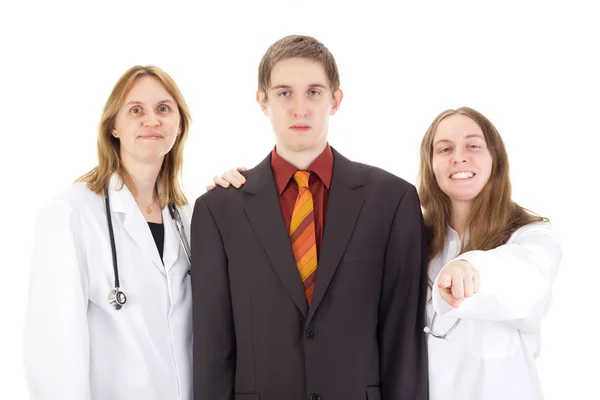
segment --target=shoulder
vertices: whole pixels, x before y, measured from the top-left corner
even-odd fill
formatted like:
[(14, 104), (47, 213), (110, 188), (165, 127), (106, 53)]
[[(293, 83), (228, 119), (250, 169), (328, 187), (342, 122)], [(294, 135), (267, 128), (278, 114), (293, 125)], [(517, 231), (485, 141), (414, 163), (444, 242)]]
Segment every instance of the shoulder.
[(332, 148), (334, 156), (334, 176), (351, 179), (355, 176), (355, 181), (370, 185), (384, 185), (396, 187), (406, 190), (414, 186), (403, 179), (383, 169), (367, 164), (351, 160), (345, 157), (336, 150)]
[(97, 201), (100, 196), (90, 190), (85, 183), (80, 182), (72, 185), (58, 194), (42, 209), (42, 213), (49, 211), (54, 211), (73, 212), (90, 201)]
[(376, 184), (392, 184), (407, 189), (415, 186), (413, 185), (402, 178), (392, 173), (381, 168), (366, 164), (352, 161), (353, 167), (366, 179), (371, 183)]
[(270, 164), (263, 161), (263, 162), (255, 167), (241, 173), (246, 179), (246, 183), (240, 188), (236, 188), (232, 186), (225, 188), (218, 186), (211, 190), (207, 191), (196, 199), (195, 204), (196, 208), (200, 202), (211, 208), (215, 207), (228, 209), (236, 204), (240, 204), (247, 194), (256, 194), (264, 189), (265, 186), (269, 184), (275, 187), (273, 173)]
[(59, 193), (44, 206), (38, 214), (36, 222), (36, 227), (50, 226), (58, 229), (63, 226), (68, 225), (72, 226), (75, 223), (80, 220), (81, 211), (91, 207), (95, 207), (95, 204), (100, 204), (100, 196), (90, 190), (85, 183), (76, 183)]
[(418, 199), (417, 191), (415, 186), (404, 179), (392, 173), (378, 167), (354, 161), (349, 161), (345, 163), (340, 166), (346, 170), (343, 174), (338, 174), (342, 179), (351, 180), (366, 187), (372, 194), (379, 197), (383, 196), (390, 199), (395, 198), (399, 200), (404, 198), (407, 194), (410, 198)]
[(212, 190), (206, 192), (196, 199), (192, 206), (192, 213), (200, 207), (205, 207), (211, 211), (211, 213), (221, 210), (231, 210), (236, 204), (241, 205), (240, 199), (243, 197), (242, 193), (243, 187), (239, 189), (232, 187), (229, 188), (217, 187)]
[(508, 243), (514, 242), (520, 239), (534, 236), (538, 236), (547, 237), (552, 239), (558, 242), (558, 235), (550, 222), (537, 222), (535, 223), (528, 224), (520, 228), (514, 232), (509, 239)]
[(523, 226), (512, 234), (506, 244), (509, 249), (515, 246), (525, 246), (539, 256), (558, 262), (562, 259), (562, 245), (557, 233), (549, 222), (537, 222)]

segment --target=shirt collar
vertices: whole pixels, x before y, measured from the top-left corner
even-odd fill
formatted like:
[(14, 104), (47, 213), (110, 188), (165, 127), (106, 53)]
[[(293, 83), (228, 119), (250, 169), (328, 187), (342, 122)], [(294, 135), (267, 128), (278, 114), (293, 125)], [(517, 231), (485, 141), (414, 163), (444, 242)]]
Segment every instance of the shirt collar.
[[(275, 147), (272, 152), (271, 163), (278, 192), (279, 195), (281, 195), (294, 174), (298, 169), (278, 154)], [(333, 154), (330, 146), (328, 143), (324, 150), (311, 164), (308, 169), (309, 171), (314, 172), (323, 183), (328, 190), (329, 190), (332, 177), (333, 165)]]

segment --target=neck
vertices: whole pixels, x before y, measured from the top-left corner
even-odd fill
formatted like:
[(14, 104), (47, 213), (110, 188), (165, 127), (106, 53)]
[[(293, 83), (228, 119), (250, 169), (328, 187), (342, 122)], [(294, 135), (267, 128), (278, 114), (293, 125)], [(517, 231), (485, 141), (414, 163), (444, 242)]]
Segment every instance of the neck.
[(131, 182), (127, 182), (129, 189), (136, 200), (143, 204), (149, 204), (156, 199), (156, 186), (157, 180), (162, 164), (162, 160), (153, 163), (143, 162), (127, 157), (122, 157), (122, 162), (125, 169), (131, 178)]
[(276, 148), (277, 154), (300, 170), (307, 170), (313, 162), (325, 149), (327, 145), (327, 141), (321, 145), (305, 150), (298, 152), (288, 149), (284, 146), (277, 145)]
[(450, 225), (459, 235), (462, 239), (467, 228), (465, 224), (471, 210), (471, 202), (465, 201), (452, 201), (451, 210)]

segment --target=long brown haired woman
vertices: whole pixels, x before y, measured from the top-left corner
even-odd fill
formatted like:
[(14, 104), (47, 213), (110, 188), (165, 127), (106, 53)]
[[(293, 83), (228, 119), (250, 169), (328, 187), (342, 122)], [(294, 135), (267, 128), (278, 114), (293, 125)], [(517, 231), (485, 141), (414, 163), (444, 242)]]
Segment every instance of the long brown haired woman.
[(498, 131), (486, 117), (471, 108), (462, 108), (444, 111), (433, 120), (422, 141), (418, 188), (425, 220), (429, 255), (429, 276), (432, 283), (429, 294), (432, 302), (427, 306), (429, 342), (430, 397), (435, 400), (527, 400), (544, 398), (534, 365), (540, 350), (540, 325), (550, 303), (552, 285), (562, 256), (561, 248), (547, 219), (531, 213), (512, 200), (507, 151)]

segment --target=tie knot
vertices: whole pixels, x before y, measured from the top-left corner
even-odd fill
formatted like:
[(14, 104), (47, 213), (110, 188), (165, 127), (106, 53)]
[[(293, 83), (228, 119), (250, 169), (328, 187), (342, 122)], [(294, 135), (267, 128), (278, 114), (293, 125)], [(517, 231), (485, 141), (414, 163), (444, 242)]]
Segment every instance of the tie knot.
[(293, 177), (299, 188), (308, 188), (310, 173), (311, 172), (306, 171), (302, 171), (300, 170), (295, 172)]

